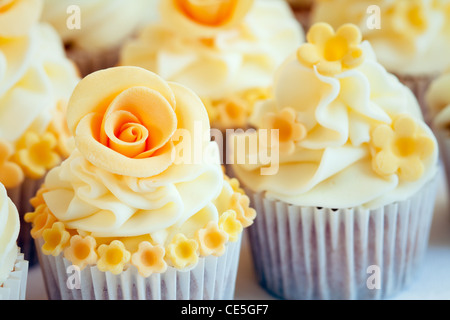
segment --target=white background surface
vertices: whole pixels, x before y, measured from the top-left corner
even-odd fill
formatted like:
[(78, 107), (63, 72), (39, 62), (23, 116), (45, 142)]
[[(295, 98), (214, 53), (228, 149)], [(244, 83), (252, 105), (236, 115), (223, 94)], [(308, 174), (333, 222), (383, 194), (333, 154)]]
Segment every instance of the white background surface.
[[(391, 299), (408, 300), (437, 300), (450, 299), (450, 212), (449, 193), (447, 189), (444, 173), (442, 171), (441, 176), (439, 189), (430, 237), (429, 247), (421, 271), (413, 283), (401, 293)], [(254, 273), (249, 246), (246, 238), (244, 238), (241, 254), (236, 286), (235, 300), (273, 300), (274, 298), (264, 291), (257, 283)], [(35, 266), (29, 272), (28, 279), (27, 300), (47, 300), (44, 284), (39, 266)]]

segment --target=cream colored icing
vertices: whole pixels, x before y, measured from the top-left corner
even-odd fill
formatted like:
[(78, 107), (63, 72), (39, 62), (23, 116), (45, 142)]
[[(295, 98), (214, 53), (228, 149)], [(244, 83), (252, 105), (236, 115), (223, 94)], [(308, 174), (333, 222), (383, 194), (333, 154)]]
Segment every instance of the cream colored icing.
[[(423, 121), (418, 104), (411, 92), (378, 63), (369, 42), (365, 41), (358, 47), (362, 52), (359, 64), (326, 76), (320, 74), (318, 70), (337, 70), (334, 64), (319, 59), (313, 67), (304, 65), (295, 54), (287, 59), (277, 72), (274, 87), (274, 99), (263, 101), (256, 108), (249, 122), (257, 128), (267, 128), (266, 121), (268, 113), (274, 115), (287, 108), (293, 109), (295, 120), (306, 132), (299, 141), (294, 141), (296, 147), (280, 153), (278, 173), (271, 175), (260, 175), (261, 163), (255, 165), (249, 162), (233, 165), (233, 170), (238, 178), (253, 191), (266, 193), (267, 197), (281, 200), (294, 205), (339, 208), (360, 206), (373, 208), (410, 197), (436, 174), (438, 152), (436, 140), (431, 131)], [(415, 139), (420, 136), (426, 141), (423, 145), (427, 155), (421, 164), (408, 163), (403, 168), (398, 169), (400, 159), (407, 161), (408, 157), (391, 157), (387, 163), (377, 163), (385, 169), (394, 164), (394, 169), (386, 170), (384, 175), (377, 173), (373, 166), (376, 156), (374, 147), (384, 146), (389, 154), (395, 146), (390, 143), (401, 136), (401, 132), (407, 132)], [(322, 30), (315, 33), (316, 37), (308, 34), (310, 42), (326, 38)], [(396, 120), (399, 115), (408, 115), (411, 119), (406, 121)], [(423, 144), (417, 140), (411, 140), (415, 148)], [(256, 155), (247, 150), (247, 160)], [(381, 130), (375, 135), (375, 128), (380, 126)], [(311, 55), (308, 59), (316, 59), (316, 55)], [(412, 174), (408, 177), (403, 176), (407, 172)], [(385, 129), (391, 126), (395, 129)], [(415, 132), (421, 133), (416, 137)]]
[[(65, 43), (85, 50), (92, 51), (117, 47), (126, 39), (134, 34), (141, 24), (149, 20), (155, 10), (157, 0), (135, 0), (131, 1), (121, 0), (79, 0), (75, 1), (67, 0), (46, 0), (43, 11), (42, 20), (48, 22), (54, 26)], [(80, 28), (68, 28), (67, 23), (68, 19), (79, 11), (67, 11), (72, 6), (78, 6), (80, 15)]]
[[(396, 1), (386, 0), (373, 1), (369, 0), (340, 0), (336, 1), (318, 0), (315, 5), (312, 17), (313, 22), (326, 22), (336, 28), (345, 23), (353, 23), (359, 26), (365, 39), (369, 40), (381, 64), (391, 72), (403, 75), (426, 75), (438, 73), (450, 65), (448, 57), (450, 53), (450, 29), (447, 24), (450, 19), (449, 1), (419, 0), (400, 0)], [(376, 11), (368, 11), (369, 7), (374, 5), (380, 8), (380, 28), (370, 27)]]
[(450, 124), (450, 72), (446, 72), (432, 82), (426, 96), (427, 104), (429, 106), (433, 120), (433, 124), (438, 128), (443, 129), (448, 129)]
[[(220, 99), (251, 88), (270, 86), (274, 70), (301, 42), (303, 38), (302, 30), (286, 3), (278, 0), (257, 0), (246, 15), (239, 19), (238, 16), (246, 13), (237, 7), (237, 16), (219, 26), (209, 26), (194, 22), (181, 14), (173, 5), (174, 1), (165, 1), (161, 3), (161, 18), (159, 22), (151, 24), (144, 28), (137, 39), (127, 44), (122, 50), (121, 65), (137, 65), (148, 69), (159, 74), (165, 79), (183, 84), (194, 90), (198, 95), (212, 99)], [(244, 6), (250, 1), (238, 1), (239, 6)]]
[(13, 269), (18, 253), (18, 248), (16, 242), (19, 234), (20, 224), (18, 212), (12, 201), (8, 198), (5, 187), (0, 184), (0, 286), (4, 283)]
[[(53, 117), (53, 113), (59, 103), (67, 100), (79, 79), (75, 67), (66, 57), (57, 34), (49, 25), (41, 24), (32, 29), (29, 34), (23, 37), (9, 39), (0, 44), (0, 67), (0, 88), (0, 138), (14, 144), (28, 129), (41, 133), (47, 128)], [(12, 122), (11, 119), (18, 119)]]
[[(196, 231), (211, 221), (217, 222), (220, 214), (229, 209), (230, 199), (234, 191), (224, 179), (220, 165), (217, 144), (210, 141), (209, 124), (205, 108), (198, 97), (188, 89), (172, 83), (167, 83), (149, 71), (134, 67), (118, 67), (94, 73), (82, 80), (75, 90), (69, 103), (67, 116), (70, 129), (73, 133), (77, 148), (69, 158), (47, 175), (43, 197), (51, 213), (68, 228), (80, 230), (96, 237), (129, 237), (150, 234), (152, 239), (159, 244), (164, 244), (176, 234), (181, 232), (188, 237), (193, 237)], [(180, 142), (176, 136), (180, 129), (196, 138), (194, 131), (201, 128), (199, 145), (203, 148), (205, 156), (195, 161), (180, 161), (181, 150), (195, 152), (194, 143)], [(148, 140), (140, 154), (128, 154), (127, 146), (134, 145), (119, 132), (128, 132), (122, 125), (126, 122), (138, 130), (148, 131), (149, 135), (143, 134)], [(108, 135), (109, 122), (113, 127), (114, 135)], [(117, 146), (113, 144), (114, 136), (120, 137)], [(157, 137), (161, 131), (160, 140), (150, 141), (151, 137)], [(149, 152), (157, 144), (156, 151)], [(150, 114), (151, 118), (146, 120), (146, 114)], [(157, 123), (151, 123), (152, 119), (157, 119)], [(136, 117), (130, 121), (131, 114)]]

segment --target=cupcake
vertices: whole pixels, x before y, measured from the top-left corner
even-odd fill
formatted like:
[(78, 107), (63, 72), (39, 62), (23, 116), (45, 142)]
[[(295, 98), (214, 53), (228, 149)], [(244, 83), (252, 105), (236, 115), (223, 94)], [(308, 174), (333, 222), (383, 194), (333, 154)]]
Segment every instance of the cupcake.
[(38, 22), (43, 1), (32, 0), (28, 1), (8, 1), (0, 3), (0, 85), (0, 156), (1, 162), (0, 181), (6, 188), (9, 196), (16, 205), (20, 215), (22, 228), (19, 236), (18, 243), (30, 264), (36, 261), (32, 255), (34, 247), (23, 220), (23, 215), (31, 210), (29, 199), (34, 196), (47, 170), (57, 165), (69, 153), (68, 132), (64, 126), (63, 115), (67, 101), (78, 80), (77, 70), (71, 61), (66, 58), (59, 36), (49, 25)]
[(317, 0), (312, 17), (313, 22), (326, 22), (336, 28), (345, 23), (353, 23), (359, 26), (365, 39), (370, 41), (381, 64), (390, 72), (394, 74), (415, 93), (427, 121), (429, 120), (425, 103), (425, 93), (431, 81), (450, 65), (450, 9), (450, 3), (446, 1), (414, 0), (400, 0), (390, 1), (386, 0), (368, 1), (341, 0), (335, 1)]
[(95, 72), (84, 78), (75, 89), (68, 106), (67, 117), (69, 129), (74, 136), (76, 148), (69, 158), (48, 174), (42, 187), (32, 202), (36, 209), (25, 217), (32, 225), (31, 234), (36, 241), (49, 299), (233, 299), (240, 247), (242, 229), (252, 224), (256, 214), (249, 206), (249, 198), (244, 194), (236, 180), (224, 176), (219, 160), (218, 146), (210, 140), (209, 121), (206, 110), (200, 99), (190, 90), (178, 84), (167, 82), (152, 72), (138, 67), (116, 67)]
[(250, 121), (258, 130), (245, 136), (254, 145), (238, 143), (242, 136), (236, 135), (233, 171), (248, 195), (258, 215), (249, 232), (254, 262), (259, 281), (264, 288), (277, 297), (285, 299), (373, 299), (390, 297), (407, 286), (416, 274), (427, 246), (435, 199), (438, 156), (437, 142), (431, 130), (422, 119), (419, 105), (413, 94), (379, 63), (368, 41), (361, 42), (361, 33), (355, 25), (345, 24), (336, 31), (325, 22), (312, 25), (307, 35), (307, 42), (299, 47), (297, 53), (288, 58), (275, 74), (274, 97), (258, 104)]
[(94, 71), (114, 66), (118, 63), (120, 48), (124, 41), (133, 36), (142, 24), (150, 19), (154, 14), (157, 0), (135, 0), (131, 1), (121, 0), (92, 0), (88, 1), (58, 0), (44, 0), (43, 20), (54, 26), (63, 40), (67, 54), (77, 65), (82, 75), (85, 76)]
[(160, 2), (160, 19), (144, 28), (137, 38), (127, 43), (121, 53), (120, 65), (129, 65), (142, 67), (158, 74), (168, 81), (175, 81), (188, 87), (201, 97), (207, 108), (212, 128), (217, 129), (214, 133), (215, 140), (225, 149), (226, 129), (246, 129), (248, 117), (256, 101), (266, 98), (272, 93), (270, 87), (272, 75), (276, 68), (303, 41), (303, 31), (286, 2), (279, 0), (206, 1), (202, 3), (191, 0), (171, 0)]
[(450, 69), (432, 82), (426, 96), (427, 105), (429, 108), (429, 113), (432, 120), (432, 125), (440, 146), (442, 158), (445, 169), (447, 175), (448, 185), (450, 185), (450, 107)]
[(25, 300), (27, 280), (28, 270), (28, 261), (24, 260), (24, 255), (21, 253), (16, 241), (19, 235), (20, 223), (18, 212), (13, 202), (8, 198), (6, 190), (4, 186), (0, 183), (0, 300)]

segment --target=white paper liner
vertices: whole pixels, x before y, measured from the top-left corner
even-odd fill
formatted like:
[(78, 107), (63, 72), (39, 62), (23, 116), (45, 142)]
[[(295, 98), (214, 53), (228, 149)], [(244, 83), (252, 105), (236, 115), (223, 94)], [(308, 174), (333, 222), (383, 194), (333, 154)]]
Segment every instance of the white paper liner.
[[(266, 199), (263, 193), (256, 193), (246, 190), (258, 215), (254, 224), (248, 230), (252, 253), (257, 277), (261, 286), (276, 297), (284, 299), (381, 299), (390, 297), (404, 288), (414, 279), (427, 247), (437, 189), (437, 181), (435, 177), (414, 196), (405, 201), (391, 204), (375, 210), (369, 210), (360, 208), (344, 209), (336, 209), (293, 206), (279, 201)], [(378, 266), (380, 273), (380, 289), (369, 289), (367, 284), (374, 271), (367, 269), (371, 266)]]
[(7, 191), (8, 196), (13, 202), (18, 210), (20, 221), (20, 226), (21, 226), (18, 238), (17, 243), (24, 255), (25, 260), (29, 261), (30, 267), (38, 262), (37, 256), (35, 250), (35, 246), (34, 241), (30, 234), (31, 228), (32, 228), (31, 224), (24, 221), (24, 217), (26, 213), (35, 211), (29, 200), (34, 197), (44, 181), (44, 178), (36, 180), (29, 178), (25, 178), (21, 185), (15, 188), (8, 188)]
[(28, 274), (28, 261), (24, 260), (24, 255), (19, 253), (14, 266), (14, 270), (12, 271), (7, 279), (0, 288), (0, 300), (25, 300), (26, 294), (26, 290)]
[[(235, 285), (240, 253), (242, 235), (237, 242), (228, 242), (226, 252), (220, 257), (211, 256), (200, 258), (196, 267), (189, 271), (180, 271), (170, 266), (164, 274), (154, 274), (147, 278), (142, 277), (134, 266), (130, 267), (119, 275), (114, 275), (109, 272), (100, 272), (96, 266), (87, 267), (80, 272), (80, 289), (69, 289), (67, 283), (69, 277), (74, 275), (73, 271), (67, 272), (72, 264), (60, 254), (58, 257), (46, 256), (38, 249), (40, 264), (47, 290), (48, 298), (52, 300), (230, 300), (234, 298)], [(40, 239), (36, 242), (41, 246), (44, 240)]]
[(434, 129), (434, 132), (438, 141), (440, 149), (440, 153), (443, 165), (445, 170), (447, 181), (447, 185), (450, 191), (450, 132), (447, 128), (447, 130), (441, 129)]

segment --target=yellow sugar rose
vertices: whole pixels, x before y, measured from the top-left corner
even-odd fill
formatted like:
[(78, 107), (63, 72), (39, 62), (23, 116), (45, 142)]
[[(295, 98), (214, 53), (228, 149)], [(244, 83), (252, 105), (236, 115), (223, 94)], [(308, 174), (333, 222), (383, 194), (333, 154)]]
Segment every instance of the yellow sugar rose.
[(152, 72), (136, 67), (116, 67), (96, 72), (83, 79), (76, 88), (68, 104), (67, 117), (69, 129), (74, 136), (76, 146), (86, 159), (96, 166), (112, 173), (124, 176), (143, 178), (158, 175), (174, 163), (177, 143), (174, 133), (180, 129), (194, 137), (194, 126), (202, 128), (202, 136), (208, 136), (210, 128), (207, 113), (200, 99), (191, 91), (180, 85), (167, 82)]

